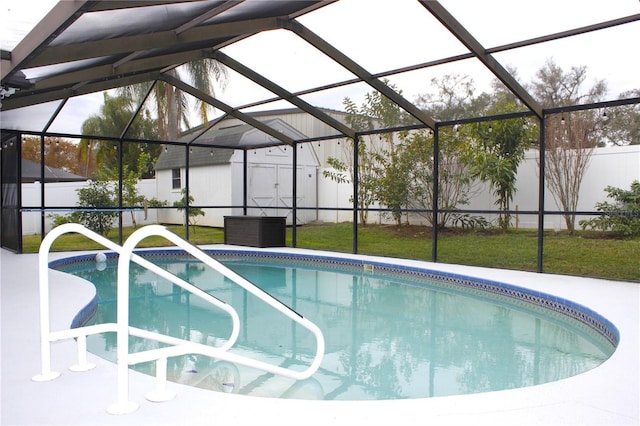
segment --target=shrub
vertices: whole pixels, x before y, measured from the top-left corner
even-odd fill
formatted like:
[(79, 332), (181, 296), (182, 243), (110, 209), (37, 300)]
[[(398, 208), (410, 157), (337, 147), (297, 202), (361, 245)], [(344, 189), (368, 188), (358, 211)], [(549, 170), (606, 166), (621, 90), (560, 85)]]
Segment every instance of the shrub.
[[(96, 209), (113, 209), (117, 207), (117, 203), (112, 196), (113, 192), (110, 187), (111, 181), (90, 181), (89, 186), (77, 190), (79, 197), (78, 205), (85, 209), (78, 212), (76, 212), (78, 221), (88, 228), (101, 235), (106, 236), (113, 225), (114, 221), (119, 214), (115, 211), (101, 211)], [(97, 210), (90, 210), (93, 208)]]
[(52, 220), (52, 224), (53, 228), (63, 224), (70, 223), (78, 223), (79, 221), (78, 213), (76, 212), (67, 215), (63, 215), (51, 214), (47, 217)]
[[(189, 223), (192, 227), (196, 225), (199, 216), (204, 216), (205, 214), (203, 210), (199, 208), (195, 207), (189, 207), (188, 214), (189, 214)], [(176, 207), (179, 212), (183, 212), (187, 205), (187, 193), (185, 187), (181, 191), (182, 197), (181, 199), (173, 203), (173, 207)], [(189, 206), (193, 205), (194, 200), (193, 196), (189, 195), (188, 200)]]
[(614, 199), (615, 203), (604, 202), (596, 203), (595, 208), (600, 212), (604, 212), (601, 216), (588, 220), (581, 220), (580, 224), (583, 230), (588, 228), (605, 231), (609, 230), (623, 235), (629, 237), (640, 235), (640, 181), (635, 180), (631, 184), (631, 189), (627, 191), (623, 189), (608, 186), (604, 189), (608, 194), (608, 198)]

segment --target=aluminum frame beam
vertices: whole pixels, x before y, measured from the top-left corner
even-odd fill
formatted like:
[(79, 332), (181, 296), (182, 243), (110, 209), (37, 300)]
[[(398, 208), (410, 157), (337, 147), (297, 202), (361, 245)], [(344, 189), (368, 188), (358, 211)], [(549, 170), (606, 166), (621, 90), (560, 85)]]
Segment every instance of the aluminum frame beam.
[[(295, 146), (295, 141), (291, 138), (254, 118), (237, 110), (230, 106), (188, 84), (177, 78), (163, 74), (159, 79), (166, 82), (187, 93), (221, 110), (231, 116), (238, 119), (288, 145)], [(241, 146), (236, 149), (243, 149)]]
[(75, 1), (62, 1), (57, 3), (53, 8), (15, 48), (11, 52), (11, 59), (7, 61), (3, 60), (0, 69), (0, 80), (4, 82), (44, 49), (47, 44), (74, 22), (87, 10), (91, 7), (91, 2), (87, 1), (73, 0)]
[(212, 58), (225, 65), (251, 80), (266, 89), (274, 93), (282, 99), (287, 101), (348, 137), (355, 139), (356, 135), (355, 131), (344, 124), (318, 109), (318, 108), (306, 102), (280, 86), (237, 61), (223, 53), (219, 51), (215, 51), (211, 55)]
[(462, 24), (458, 21), (437, 1), (418, 0), (437, 20), (481, 61), (501, 82), (533, 112), (541, 119), (543, 116), (543, 108), (497, 60), (470, 34)]
[(352, 73), (396, 104), (415, 118), (430, 128), (435, 129), (436, 124), (434, 119), (374, 76), (346, 55), (341, 52), (329, 43), (297, 21), (293, 20), (281, 20), (281, 27), (291, 31)]
[(142, 51), (159, 48), (168, 48), (186, 43), (211, 42), (220, 42), (221, 39), (254, 33), (278, 28), (278, 18), (262, 18), (259, 19), (194, 27), (177, 34), (177, 29), (145, 34), (120, 37), (115, 39), (91, 41), (62, 46), (54, 46), (44, 49), (39, 56), (29, 63), (29, 66), (42, 66), (94, 58), (97, 51), (101, 56), (120, 55), (127, 55), (133, 52)]
[(2, 111), (8, 111), (14, 109), (55, 101), (63, 100), (68, 98), (112, 89), (120, 87), (157, 80), (160, 72), (147, 72), (128, 76), (115, 76), (112, 78), (104, 79), (94, 82), (90, 82), (72, 87), (60, 87), (45, 91), (37, 91), (21, 90), (19, 96), (12, 96), (2, 100)]

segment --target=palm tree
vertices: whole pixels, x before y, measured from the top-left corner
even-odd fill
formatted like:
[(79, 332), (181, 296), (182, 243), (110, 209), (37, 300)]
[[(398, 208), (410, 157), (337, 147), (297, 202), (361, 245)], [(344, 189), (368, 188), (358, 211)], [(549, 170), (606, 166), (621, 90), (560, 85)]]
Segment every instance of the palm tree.
[(97, 149), (97, 145), (91, 142), (94, 141), (87, 139), (81, 139), (78, 145), (78, 163), (81, 168), (82, 172), (80, 174), (87, 177), (91, 177), (95, 174), (97, 165), (96, 163)]
[[(182, 124), (189, 128), (189, 115), (187, 98), (183, 92), (171, 85), (161, 81), (157, 81), (151, 95), (154, 101), (157, 115), (158, 134), (162, 140), (176, 140)], [(180, 78), (180, 71), (184, 71), (187, 79), (199, 90), (210, 95), (214, 94), (214, 82), (224, 89), (228, 76), (227, 69), (217, 61), (209, 59), (203, 59), (185, 64), (181, 69), (175, 68), (166, 73), (173, 77)], [(132, 99), (140, 101), (148, 90), (148, 85), (123, 86), (119, 91)], [(200, 117), (204, 123), (208, 121), (208, 111), (209, 105), (203, 101), (199, 101), (197, 107)]]
[[(112, 137), (117, 137), (127, 125), (135, 110), (135, 105), (131, 104), (131, 99), (124, 95), (110, 96), (106, 91), (104, 95), (104, 103), (99, 114), (92, 115), (82, 123), (82, 133), (86, 135), (98, 135)], [(115, 141), (93, 140), (83, 137), (78, 146), (78, 161), (84, 163), (87, 172), (93, 167), (97, 169), (91, 175), (95, 174), (114, 173), (118, 170), (118, 145)], [(152, 165), (160, 152), (160, 146), (147, 144), (136, 144), (128, 143), (123, 146), (123, 164), (128, 165), (134, 170), (138, 172), (140, 154), (146, 151), (149, 155), (149, 164), (144, 165), (140, 172), (143, 177), (149, 177), (152, 173)], [(140, 118), (134, 121), (131, 125), (128, 133), (132, 136), (143, 139), (157, 139), (158, 135), (154, 124), (147, 111), (142, 111)]]

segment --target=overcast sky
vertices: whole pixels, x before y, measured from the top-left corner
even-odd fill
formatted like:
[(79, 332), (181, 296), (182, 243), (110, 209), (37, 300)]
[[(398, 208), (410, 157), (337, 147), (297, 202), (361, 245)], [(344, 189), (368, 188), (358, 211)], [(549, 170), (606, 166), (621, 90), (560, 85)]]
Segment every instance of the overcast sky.
[[(446, 32), (416, 0), (342, 0), (301, 18), (301, 22), (373, 73), (466, 52), (460, 43)], [(509, 0), (441, 0), (442, 4), (487, 48), (629, 15), (640, 13), (640, 0), (538, 0), (532, 3)], [(638, 72), (640, 61), (637, 44), (640, 39), (640, 21), (624, 26), (525, 49), (494, 54), (501, 65), (516, 67), (521, 83), (528, 83), (547, 58), (551, 58), (566, 71), (573, 65), (587, 65), (589, 81), (603, 79), (609, 82), (610, 98), (616, 98), (621, 91), (640, 87)], [(224, 49), (225, 53), (292, 91), (352, 78), (350, 74), (331, 61), (324, 58), (287, 30), (262, 33)], [(0, 28), (0, 47), (10, 51), (57, 1), (51, 0), (3, 0), (1, 7), (3, 24)], [(397, 76), (391, 79), (409, 100), (414, 100), (417, 95), (425, 93), (425, 82), (434, 76), (454, 72), (472, 76), (478, 92), (488, 90), (493, 75), (473, 60)], [(224, 93), (218, 92), (220, 99), (234, 106), (243, 104), (264, 96), (264, 90), (253, 87), (232, 73), (228, 88)], [(343, 96), (351, 96), (357, 102), (370, 87), (353, 87), (328, 94), (309, 96), (308, 101), (322, 107), (341, 108)], [(99, 108), (103, 96), (97, 95), (92, 106), (85, 111)]]

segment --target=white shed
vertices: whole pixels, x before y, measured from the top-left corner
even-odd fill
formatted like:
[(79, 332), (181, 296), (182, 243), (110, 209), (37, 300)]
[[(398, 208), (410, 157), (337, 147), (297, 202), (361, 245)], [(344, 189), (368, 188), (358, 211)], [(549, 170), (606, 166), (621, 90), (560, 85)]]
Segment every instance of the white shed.
[[(187, 148), (168, 144), (155, 165), (158, 200), (167, 200), (169, 206), (182, 198), (181, 189), (187, 185), (186, 166), (186, 156), (189, 155), (189, 170), (188, 183), (194, 206), (202, 208), (206, 214), (199, 218), (197, 223), (201, 225), (220, 227), (224, 226), (224, 215), (243, 215), (244, 197), (244, 150), (200, 147)], [(293, 203), (293, 147), (276, 146), (247, 151), (247, 215), (260, 216), (286, 216), (288, 225), (293, 222), (291, 207)], [(297, 223), (303, 224), (317, 219), (316, 206), (319, 161), (311, 143), (297, 147), (296, 169), (297, 197)], [(249, 142), (270, 143), (272, 137), (246, 124), (215, 128), (197, 139), (199, 143), (209, 143), (213, 146), (244, 146)], [(281, 119), (273, 118), (264, 123), (295, 140), (306, 139), (304, 135)], [(183, 223), (183, 214), (176, 209), (163, 209), (158, 212), (159, 223), (176, 224)]]

